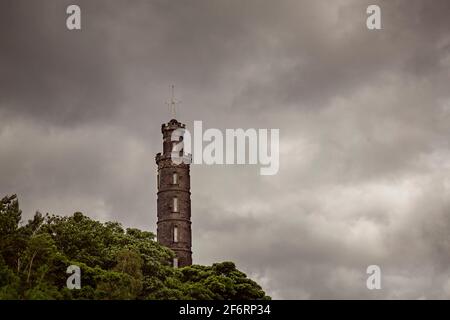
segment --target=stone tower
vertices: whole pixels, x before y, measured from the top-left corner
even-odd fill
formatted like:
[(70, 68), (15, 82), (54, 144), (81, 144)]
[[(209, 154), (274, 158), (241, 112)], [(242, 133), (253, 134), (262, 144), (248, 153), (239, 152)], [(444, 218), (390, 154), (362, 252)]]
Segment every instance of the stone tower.
[[(176, 253), (176, 257), (173, 262), (173, 267), (180, 267), (187, 266), (192, 264), (192, 253), (191, 248), (192, 244), (191, 229), (191, 211), (190, 188), (190, 161), (184, 161), (180, 164), (173, 163), (171, 155), (174, 145), (183, 139), (181, 135), (177, 141), (173, 141), (172, 134), (176, 129), (185, 129), (185, 125), (172, 118), (168, 123), (162, 124), (161, 129), (163, 136), (163, 153), (156, 154), (156, 163), (158, 167), (157, 182), (157, 241), (163, 245), (170, 248)], [(182, 149), (180, 155), (190, 160), (190, 155), (185, 155)]]

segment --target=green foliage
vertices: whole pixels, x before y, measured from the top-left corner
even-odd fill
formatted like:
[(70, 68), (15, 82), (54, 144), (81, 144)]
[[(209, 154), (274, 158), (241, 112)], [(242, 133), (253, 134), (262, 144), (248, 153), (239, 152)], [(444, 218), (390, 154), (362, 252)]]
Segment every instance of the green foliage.
[[(152, 233), (135, 229), (125, 229), (117, 222), (103, 223), (93, 220), (79, 212), (67, 217), (36, 213), (32, 220), (21, 226), (21, 213), (16, 195), (2, 199), (0, 203), (0, 299), (63, 299), (67, 300), (74, 299), (269, 299), (259, 285), (237, 269), (232, 262), (217, 263), (212, 266), (203, 266), (197, 265), (176, 269), (170, 266), (174, 253), (156, 242)], [(67, 278), (71, 275), (65, 272), (70, 265), (78, 265), (81, 270), (81, 289), (69, 290), (66, 285)]]

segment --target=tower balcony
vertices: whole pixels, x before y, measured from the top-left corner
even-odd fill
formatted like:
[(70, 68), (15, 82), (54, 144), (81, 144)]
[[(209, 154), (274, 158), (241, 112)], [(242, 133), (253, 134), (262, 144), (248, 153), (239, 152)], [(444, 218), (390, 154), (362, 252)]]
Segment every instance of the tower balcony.
[[(160, 161), (169, 160), (171, 161), (172, 165), (184, 164), (189, 165), (192, 163), (192, 154), (184, 153), (173, 152), (169, 154), (163, 154), (159, 153), (155, 156), (155, 160), (158, 165)], [(172, 159), (173, 157), (177, 157), (178, 163), (173, 162)]]

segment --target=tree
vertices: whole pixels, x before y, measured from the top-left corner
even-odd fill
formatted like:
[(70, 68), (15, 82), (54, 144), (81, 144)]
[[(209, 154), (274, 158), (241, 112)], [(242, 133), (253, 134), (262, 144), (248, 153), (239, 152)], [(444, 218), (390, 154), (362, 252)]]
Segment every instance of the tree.
[[(24, 225), (20, 227), (21, 213), (16, 195), (3, 198), (0, 203), (0, 299), (268, 299), (261, 287), (236, 268), (235, 264), (231, 262), (216, 263), (211, 266), (194, 265), (178, 269), (173, 268), (170, 263), (175, 255), (172, 251), (156, 242), (154, 234), (134, 228), (124, 229), (118, 222), (109, 222), (103, 223), (93, 220), (79, 212), (67, 217), (38, 213)], [(69, 290), (66, 286), (67, 275), (66, 270), (69, 265), (78, 265), (82, 273), (81, 290)]]
[(18, 294), (20, 281), (19, 277), (6, 265), (4, 259), (0, 254), (0, 300), (13, 299), (17, 299), (19, 298)]
[(24, 244), (19, 231), (19, 223), (21, 220), (21, 216), (22, 212), (19, 208), (19, 203), (16, 195), (4, 197), (0, 202), (0, 251), (1, 255), (7, 264), (11, 266), (18, 266), (18, 254), (24, 246)]
[(39, 282), (41, 282), (45, 275), (50, 269), (53, 262), (57, 255), (57, 250), (54, 241), (49, 234), (43, 233), (33, 234), (30, 238), (26, 249), (21, 256), (21, 260), (24, 265), (23, 271), (26, 275), (26, 282), (29, 284), (34, 279)]

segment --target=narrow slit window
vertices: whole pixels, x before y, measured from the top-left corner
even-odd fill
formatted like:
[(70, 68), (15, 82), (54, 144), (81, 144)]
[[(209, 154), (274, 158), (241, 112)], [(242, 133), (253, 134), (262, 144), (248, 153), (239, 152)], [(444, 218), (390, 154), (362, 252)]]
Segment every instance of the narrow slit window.
[(157, 187), (159, 190), (160, 186), (160, 176), (158, 172), (157, 179)]
[(178, 184), (178, 174), (177, 173), (173, 173), (173, 179), (172, 183), (174, 184)]
[(175, 197), (173, 199), (173, 212), (178, 212), (178, 199), (179, 198)]
[(178, 258), (174, 258), (173, 261), (173, 266), (174, 268), (178, 268)]
[(178, 228), (176, 225), (173, 230), (173, 240), (176, 244), (178, 241)]

